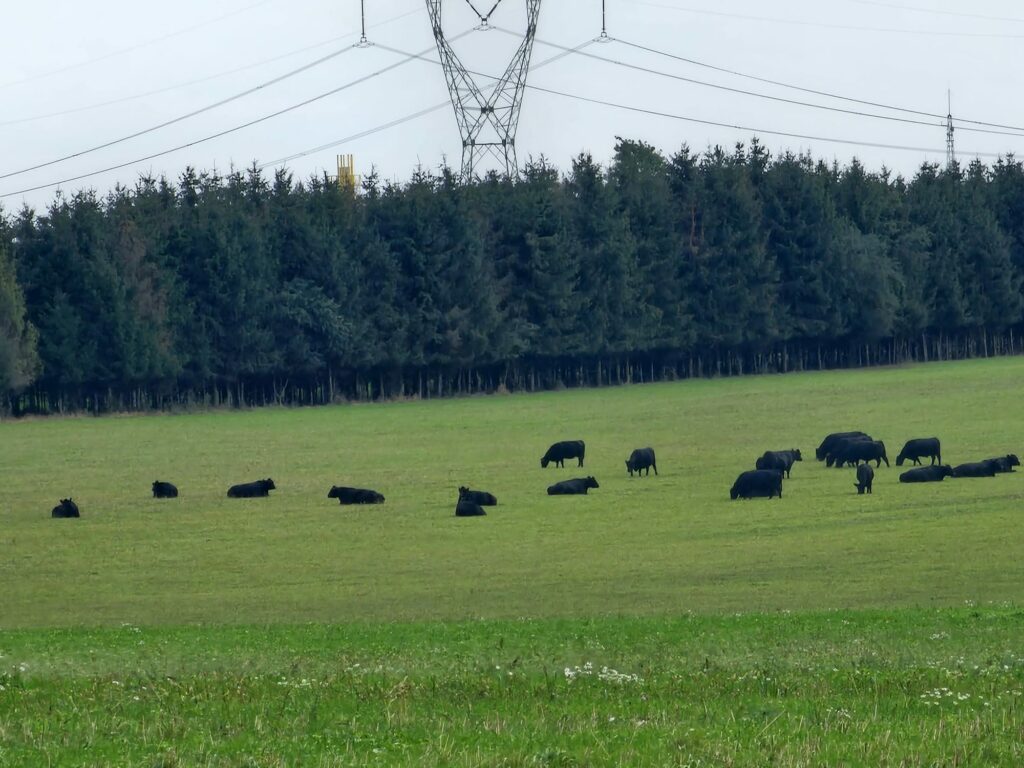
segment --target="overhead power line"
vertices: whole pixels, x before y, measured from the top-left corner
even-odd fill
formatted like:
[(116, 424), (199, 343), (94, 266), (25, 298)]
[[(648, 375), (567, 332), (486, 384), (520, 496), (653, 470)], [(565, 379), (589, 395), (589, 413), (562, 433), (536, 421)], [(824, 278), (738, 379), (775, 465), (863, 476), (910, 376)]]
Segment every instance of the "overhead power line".
[[(945, 116), (922, 113), (942, 121), (931, 122), (837, 107), (792, 99), (704, 81), (591, 53), (577, 52), (581, 56), (618, 66), (683, 82), (742, 95), (804, 107), (875, 119), (929, 127), (945, 127)], [(647, 47), (612, 38), (613, 42), (620, 42), (628, 46), (673, 58), (681, 58)], [(1020, 128), (1021, 133), (1010, 133), (999, 131), (976, 129), (964, 129), (980, 132), (1024, 137), (1024, 128)], [(564, 46), (537, 38), (537, 42), (544, 45), (565, 50)], [(493, 27), (499, 31), (509, 34), (515, 34), (501, 27)], [(820, 92), (814, 92), (820, 95), (830, 95)], [(875, 106), (890, 108), (880, 104)]]
[(92, 153), (142, 136), (210, 111), (250, 95), (258, 91), (283, 81), (335, 58), (354, 49), (350, 46), (346, 46), (316, 60), (261, 84), (201, 108), (156, 125), (98, 145), (38, 164), (0, 175), (0, 179), (4, 179), (47, 167)]
[[(203, 77), (145, 92), (97, 103), (38, 115), (0, 121), (0, 127), (20, 124), (69, 115), (115, 105), (204, 83), (279, 61), (357, 36), (359, 32), (353, 32), (289, 51), (272, 57)], [(391, 17), (375, 24), (368, 25), (367, 29), (374, 29), (423, 12), (423, 8), (416, 9)]]
[[(899, 112), (924, 116), (945, 120), (946, 115), (850, 97), (831, 92), (813, 89), (717, 66), (618, 38), (614, 38), (614, 41), (626, 46), (697, 66), (756, 81), (802, 92)], [(978, 125), (1024, 132), (1023, 127), (957, 117), (957, 121)], [(1004, 134), (999, 131), (978, 131), (1000, 135), (1020, 135), (1016, 133)], [(977, 129), (962, 128), (959, 130), (972, 131)]]
[[(259, 1), (209, 20), (150, 39), (129, 47), (110, 52), (101, 56), (61, 67), (17, 80), (0, 83), (0, 89), (31, 82), (97, 63), (141, 49), (196, 30), (268, 4), (275, 0), (259, 0)], [(15, 31), (7, 29), (9, 34)]]
[(1024, 35), (1013, 33), (979, 33), (923, 30), (919, 29), (873, 27), (827, 23), (740, 14), (678, 6), (646, 0), (628, 0), (633, 4), (671, 10), (679, 12), (758, 22), (830, 29), (890, 34), (941, 37), (957, 37), (981, 39), (1022, 39)]
[(873, 0), (847, 0), (856, 4), (900, 10), (926, 14), (1004, 22), (1024, 23), (1024, 18), (1018, 17), (1007, 17), (968, 13), (910, 6)]
[[(33, 186), (7, 193), (0, 194), (0, 198), (6, 198), (65, 184), (99, 175), (160, 157), (225, 136), (298, 109), (372, 79), (421, 57), (434, 48), (426, 48), (421, 54), (408, 54), (402, 60), (369, 74), (348, 82), (338, 87), (292, 105), (241, 124), (174, 147), (100, 169), (55, 181)], [(457, 40), (473, 30), (467, 30), (452, 38)]]

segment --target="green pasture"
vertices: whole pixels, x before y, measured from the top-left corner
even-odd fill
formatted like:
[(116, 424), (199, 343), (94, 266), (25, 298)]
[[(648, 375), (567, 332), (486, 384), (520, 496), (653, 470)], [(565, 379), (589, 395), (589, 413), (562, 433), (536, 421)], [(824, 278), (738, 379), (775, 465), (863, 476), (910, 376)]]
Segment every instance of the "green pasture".
[[(1019, 601), (1024, 593), (1024, 542), (1020, 523), (1024, 473), (912, 486), (897, 483), (898, 468), (877, 470), (874, 496), (856, 496), (852, 470), (828, 469), (813, 460), (813, 448), (831, 430), (862, 429), (885, 441), (892, 459), (907, 438), (938, 435), (948, 463), (1024, 451), (1024, 358), (1006, 358), (899, 368), (693, 381), (537, 394), (296, 409), (13, 421), (0, 423), (0, 628), (161, 625), (543, 618), (946, 606), (965, 601)], [(763, 449), (803, 449), (781, 500), (729, 501), (729, 486)], [(459, 484), (492, 491), (500, 500), (484, 519), (455, 519), (452, 514)], [(539, 458), (551, 441), (585, 439), (587, 466), (540, 469)], [(325, 497), (332, 483), (375, 488), (388, 498), (383, 506), (343, 507)], [(632, 448), (649, 445), (656, 449), (661, 475), (629, 479), (623, 463)], [(547, 497), (548, 483), (585, 474), (595, 475), (602, 486), (585, 497)], [(267, 499), (226, 499), (228, 485), (270, 476), (279, 488)], [(81, 520), (50, 520), (50, 508), (70, 494), (82, 508)], [(178, 500), (152, 500), (149, 486), (154, 479), (174, 481), (182, 492)]]

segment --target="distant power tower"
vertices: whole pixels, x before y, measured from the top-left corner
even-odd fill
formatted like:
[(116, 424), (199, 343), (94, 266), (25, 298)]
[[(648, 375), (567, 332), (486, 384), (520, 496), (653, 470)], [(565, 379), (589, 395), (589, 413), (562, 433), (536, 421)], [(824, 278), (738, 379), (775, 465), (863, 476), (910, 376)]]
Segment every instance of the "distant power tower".
[(946, 165), (947, 169), (951, 169), (955, 163), (954, 129), (953, 120), (951, 113), (951, 93), (947, 91), (948, 110), (946, 128)]
[[(478, 162), (489, 156), (497, 160), (507, 177), (518, 173), (515, 145), (515, 138), (538, 19), (541, 0), (526, 0), (527, 26), (523, 40), (502, 76), (490, 88), (489, 94), (485, 95), (456, 54), (444, 34), (441, 16), (442, 0), (426, 0), (427, 8), (462, 139), (462, 177), (465, 182), (475, 178)], [(496, 0), (487, 14), (481, 14), (474, 6), (472, 0), (465, 0), (481, 21), (481, 29), (487, 29), (489, 19), (502, 0)]]

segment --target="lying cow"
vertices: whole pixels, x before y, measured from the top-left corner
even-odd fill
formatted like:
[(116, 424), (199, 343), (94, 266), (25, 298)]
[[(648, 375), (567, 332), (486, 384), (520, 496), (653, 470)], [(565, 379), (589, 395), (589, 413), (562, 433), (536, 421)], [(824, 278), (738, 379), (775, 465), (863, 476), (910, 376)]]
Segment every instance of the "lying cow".
[(803, 461), (800, 449), (791, 449), (780, 451), (767, 451), (756, 461), (755, 465), (756, 469), (762, 470), (775, 469), (783, 472), (787, 478), (790, 477), (791, 468), (796, 461)]
[(866, 433), (858, 431), (851, 431), (849, 432), (840, 432), (829, 434), (822, 442), (816, 450), (816, 459), (820, 461), (825, 460), (828, 454), (836, 442), (842, 439), (854, 437), (869, 437)]
[(60, 500), (60, 504), (52, 509), (51, 514), (51, 518), (80, 518), (80, 513), (78, 505), (70, 498)]
[(952, 475), (952, 468), (948, 465), (929, 465), (908, 470), (900, 475), (899, 480), (902, 483), (929, 482), (938, 482), (943, 480), (944, 478)]
[(987, 461), (960, 464), (952, 468), (951, 477), (958, 478), (994, 477), (996, 474), (995, 466)]
[(585, 445), (584, 441), (580, 440), (574, 441), (563, 441), (551, 445), (541, 460), (541, 467), (546, 468), (551, 461), (555, 462), (556, 466), (564, 468), (564, 459), (577, 458), (579, 467), (584, 466)]
[(941, 447), (938, 437), (913, 439), (907, 441), (896, 459), (896, 466), (902, 466), (907, 459), (911, 460), (914, 465), (921, 465), (921, 457), (930, 457), (930, 464), (941, 464)]
[(774, 496), (782, 497), (782, 485), (783, 475), (781, 471), (775, 470), (751, 470), (740, 473), (730, 491), (730, 498), (734, 500), (740, 498), (766, 497), (770, 499)]
[(650, 470), (653, 466), (656, 475), (658, 474), (654, 449), (652, 447), (634, 449), (625, 464), (631, 478), (635, 470), (638, 476), (643, 469), (649, 477)]
[(385, 502), (385, 497), (381, 494), (373, 490), (348, 487), (333, 486), (328, 494), (328, 498), (337, 498), (340, 505), (353, 504), (380, 504)]
[(481, 505), (469, 499), (464, 499), (460, 498), (455, 509), (455, 516), (460, 517), (485, 516), (486, 514)]
[(886, 467), (890, 466), (883, 441), (864, 441), (848, 443), (843, 448), (833, 455), (835, 466), (842, 467), (847, 464), (857, 465), (862, 461), (866, 462), (874, 460), (878, 468), (884, 460)]
[(483, 491), (478, 491), (472, 490), (467, 487), (459, 487), (459, 500), (468, 500), (482, 506), (493, 506), (497, 505), (497, 499), (493, 494)]
[(547, 488), (547, 495), (586, 495), (590, 488), (599, 488), (599, 484), (593, 476), (589, 476), (585, 478), (578, 478), (559, 482)]
[(271, 478), (232, 486), (228, 489), (227, 496), (231, 498), (244, 498), (265, 497), (269, 496), (269, 491), (276, 489), (276, 486)]
[(178, 490), (176, 486), (169, 482), (153, 481), (152, 488), (153, 497), (161, 499), (166, 498), (174, 498), (178, 497)]
[(1009, 454), (1005, 456), (988, 459), (984, 462), (991, 464), (996, 473), (1001, 473), (1014, 472), (1013, 467), (1020, 466), (1020, 460), (1015, 454)]
[(870, 463), (865, 463), (857, 466), (856, 474), (858, 481), (855, 486), (859, 495), (866, 493), (871, 494), (874, 474), (874, 469), (870, 467)]
[(842, 438), (834, 442), (826, 454), (825, 459), (827, 467), (832, 467), (837, 465), (837, 461), (839, 456), (844, 454), (851, 445), (862, 443), (874, 442), (870, 436), (865, 435), (846, 438)]

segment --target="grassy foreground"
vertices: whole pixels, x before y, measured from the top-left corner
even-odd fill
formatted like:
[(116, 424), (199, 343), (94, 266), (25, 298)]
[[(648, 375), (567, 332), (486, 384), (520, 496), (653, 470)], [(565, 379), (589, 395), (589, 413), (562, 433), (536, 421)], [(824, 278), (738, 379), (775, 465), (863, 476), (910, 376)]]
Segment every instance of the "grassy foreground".
[(94, 630), (12, 631), (0, 635), (0, 738), (0, 765), (235, 766), (350, 766), (377, 765), (483, 766), (1020, 766), (1024, 760), (1024, 651), (1021, 647), (1024, 612), (1009, 606), (960, 607), (956, 609), (696, 617), (324, 626), (144, 629), (133, 626)]
[[(913, 486), (898, 484), (896, 467), (877, 471), (874, 496), (855, 495), (852, 470), (828, 469), (813, 460), (813, 447), (830, 431), (860, 427), (885, 440), (893, 458), (906, 438), (939, 435), (948, 463), (1024, 450), (1024, 358), (1011, 358), (902, 368), (700, 381), (530, 395), (305, 409), (127, 417), (30, 420), (0, 423), (0, 628), (90, 625), (239, 624), (629, 615), (956, 605), (966, 600), (1020, 602), (1024, 594), (1024, 540), (1019, 535), (1024, 473)], [(782, 500), (729, 501), (728, 488), (764, 449), (801, 447), (810, 459), (796, 465)], [(542, 470), (538, 460), (551, 441), (575, 438), (587, 441), (586, 467)], [(491, 490), (501, 502), (483, 519), (455, 519), (452, 514), (459, 484)], [(340, 507), (325, 495), (334, 483), (376, 488), (388, 498), (380, 507)], [(656, 448), (661, 476), (629, 479), (622, 463), (632, 448), (648, 445)], [(546, 497), (548, 483), (590, 473), (602, 484), (587, 497)], [(279, 485), (269, 499), (225, 499), (227, 485), (269, 476)], [(68, 494), (83, 508), (81, 520), (50, 520), (49, 509)], [(149, 488), (154, 479), (175, 481), (183, 493), (178, 500), (153, 500)]]

